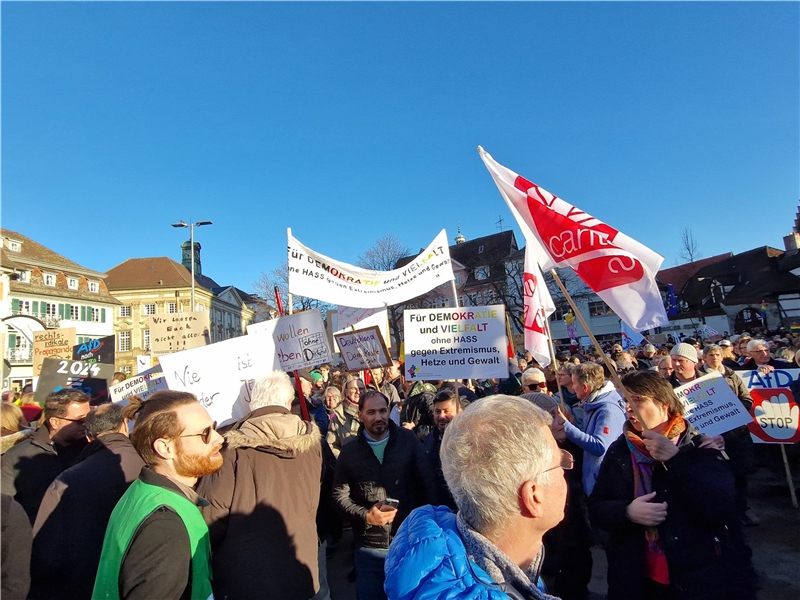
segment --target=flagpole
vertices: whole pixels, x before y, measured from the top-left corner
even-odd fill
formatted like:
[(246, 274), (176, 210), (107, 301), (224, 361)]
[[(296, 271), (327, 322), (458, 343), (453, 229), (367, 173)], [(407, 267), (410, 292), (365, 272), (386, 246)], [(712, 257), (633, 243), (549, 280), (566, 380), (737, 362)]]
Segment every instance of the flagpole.
[(606, 366), (615, 385), (623, 395), (626, 402), (645, 431), (649, 429), (640, 415), (635, 405), (631, 400), (628, 391), (624, 388), (614, 365), (609, 358), (603, 351), (597, 340), (563, 284), (555, 269), (551, 269), (550, 273), (567, 300), (574, 313), (602, 358)]
[(453, 296), (454, 300), (454, 304), (455, 308), (460, 308), (457, 291), (454, 278), (453, 280), (452, 278), (451, 283)]
[(798, 508), (798, 500), (796, 494), (791, 472), (785, 448), (785, 444), (780, 444), (782, 456), (788, 482), (792, 504), (794, 508)]
[[(556, 363), (556, 355), (549, 325), (549, 320), (546, 318), (544, 319), (551, 359), (551, 369)], [(564, 417), (567, 418), (568, 413), (563, 396), (562, 387), (559, 380), (558, 374), (556, 370), (556, 380), (561, 406), (564, 412)]]

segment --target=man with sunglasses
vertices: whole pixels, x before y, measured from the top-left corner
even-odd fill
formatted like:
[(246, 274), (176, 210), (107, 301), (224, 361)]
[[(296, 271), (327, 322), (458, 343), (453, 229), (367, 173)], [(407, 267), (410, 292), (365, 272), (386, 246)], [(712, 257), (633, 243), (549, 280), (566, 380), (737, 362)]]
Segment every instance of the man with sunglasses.
[(212, 596), (209, 533), (199, 509), (208, 504), (193, 488), (199, 478), (219, 470), (224, 462), (220, 452), (223, 440), (206, 410), (191, 393), (164, 390), (154, 393), (144, 403), (134, 398), (124, 412), (126, 418), (136, 418), (136, 424), (129, 438), (145, 464), (138, 479), (129, 487), (113, 511), (106, 532), (92, 598), (134, 600), (205, 600)]
[(533, 367), (525, 370), (521, 376), (521, 382), (524, 393), (538, 392), (550, 395), (544, 373), (538, 368)]
[(9, 449), (2, 457), (2, 489), (4, 494), (12, 495), (23, 508), (33, 524), (46, 490), (60, 473), (71, 466), (88, 443), (85, 437), (84, 420), (90, 409), (90, 396), (79, 390), (68, 388), (49, 394), (46, 399), (41, 425), (30, 438)]

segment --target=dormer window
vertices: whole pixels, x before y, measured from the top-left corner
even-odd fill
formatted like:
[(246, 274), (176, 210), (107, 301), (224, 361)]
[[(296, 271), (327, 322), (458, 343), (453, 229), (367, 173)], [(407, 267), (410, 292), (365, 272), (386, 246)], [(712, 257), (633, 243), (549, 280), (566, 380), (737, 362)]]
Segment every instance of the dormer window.
[(56, 278), (55, 274), (51, 274), (45, 273), (43, 276), (44, 285), (50, 287), (55, 287), (56, 283)]
[(484, 249), (484, 246), (482, 245), (480, 245), (477, 252), (479, 253), (483, 253)]
[(78, 279), (73, 277), (69, 277), (67, 281), (68, 285), (68, 289), (73, 290), (78, 290)]
[(88, 281), (89, 292), (92, 293), (99, 293), (99, 284), (98, 282), (90, 281), (89, 283)]
[(26, 270), (22, 270), (24, 271), (20, 271), (17, 275), (17, 281), (23, 283), (30, 283), (30, 271)]
[(15, 252), (20, 252), (21, 250), (22, 243), (18, 241), (13, 240), (9, 240), (8, 247), (10, 251)]

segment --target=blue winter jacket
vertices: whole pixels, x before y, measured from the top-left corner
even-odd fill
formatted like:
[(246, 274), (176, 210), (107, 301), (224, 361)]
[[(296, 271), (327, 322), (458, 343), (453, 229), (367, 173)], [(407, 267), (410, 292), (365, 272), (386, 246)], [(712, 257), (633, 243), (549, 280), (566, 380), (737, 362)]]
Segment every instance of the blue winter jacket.
[[(384, 588), (389, 600), (505, 600), (522, 597), (514, 592), (506, 593), (501, 586), (493, 582), (489, 575), (468, 558), (467, 553), (456, 526), (456, 515), (444, 506), (435, 507), (428, 505), (415, 509), (403, 522), (392, 542), (385, 563), (385, 581)], [(536, 598), (549, 599), (554, 598), (538, 591)]]
[(619, 393), (610, 382), (606, 382), (595, 394), (594, 398), (582, 404), (585, 414), (582, 430), (568, 422), (564, 423), (567, 439), (584, 449), (583, 470), (583, 486), (587, 497), (592, 493), (605, 453), (613, 442), (617, 440), (622, 433), (626, 418), (624, 401)]

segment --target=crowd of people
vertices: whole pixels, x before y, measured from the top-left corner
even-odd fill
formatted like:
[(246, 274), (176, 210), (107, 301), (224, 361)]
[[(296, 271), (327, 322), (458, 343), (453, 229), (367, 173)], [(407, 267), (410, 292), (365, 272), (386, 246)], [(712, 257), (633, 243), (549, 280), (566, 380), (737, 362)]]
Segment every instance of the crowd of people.
[[(219, 428), (193, 394), (164, 390), (128, 403), (93, 406), (84, 391), (68, 388), (49, 394), (41, 407), (30, 397), (4, 391), (2, 406), (2, 600), (111, 599), (259, 599), (302, 600), (331, 598), (326, 565), (331, 552), (351, 552), (355, 593), (360, 600), (451, 598), (586, 599), (592, 572), (592, 545), (606, 551), (608, 599), (754, 599), (757, 584), (744, 529), (759, 522), (747, 505), (748, 479), (754, 468), (753, 447), (745, 427), (710, 437), (696, 432), (672, 389), (709, 373), (719, 372), (746, 410), (753, 404), (740, 373), (800, 367), (800, 337), (775, 331), (771, 336), (736, 336), (702, 342), (692, 338), (626, 350), (614, 343), (592, 353), (576, 347), (558, 352), (549, 365), (538, 365), (530, 354), (510, 362), (507, 379), (421, 382), (404, 378), (402, 363), (355, 373), (327, 364), (297, 372), (298, 387), (289, 375), (277, 370), (253, 382), (249, 415)], [(348, 526), (352, 531), (352, 548), (343, 542)]]

